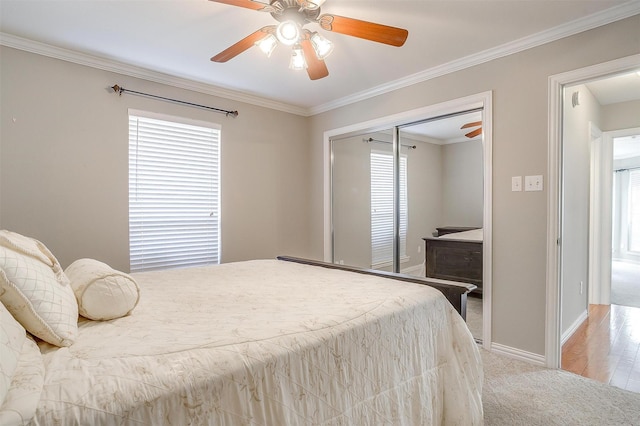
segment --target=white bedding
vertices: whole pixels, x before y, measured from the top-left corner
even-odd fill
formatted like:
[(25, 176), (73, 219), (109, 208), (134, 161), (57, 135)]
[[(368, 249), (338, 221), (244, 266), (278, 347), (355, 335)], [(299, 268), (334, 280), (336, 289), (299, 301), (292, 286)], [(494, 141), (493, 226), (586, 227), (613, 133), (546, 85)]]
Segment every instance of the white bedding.
[(94, 425), (241, 425), (379, 425), (482, 424), (482, 372), (479, 351), (464, 321), (438, 291), (427, 286), (275, 260), (259, 260), (199, 268), (133, 274), (141, 289), (140, 303), (131, 316), (104, 322), (81, 320), (77, 340), (72, 346), (61, 348), (40, 342), (46, 371), (44, 387), (33, 425)]
[(452, 239), (461, 240), (483, 242), (483, 228), (478, 229), (474, 229), (466, 231), (447, 234), (437, 237), (440, 239)]

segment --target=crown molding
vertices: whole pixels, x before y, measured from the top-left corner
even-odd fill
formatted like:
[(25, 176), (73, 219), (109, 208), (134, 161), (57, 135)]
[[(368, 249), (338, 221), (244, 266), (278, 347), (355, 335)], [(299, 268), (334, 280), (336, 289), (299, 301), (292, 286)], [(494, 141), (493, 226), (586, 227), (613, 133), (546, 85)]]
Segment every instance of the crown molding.
[(524, 38), (419, 72), (397, 80), (320, 105), (308, 108), (301, 107), (222, 87), (184, 77), (175, 76), (109, 59), (82, 53), (23, 38), (6, 33), (0, 32), (0, 45), (103, 70), (227, 99), (303, 116), (310, 116), (351, 104), (471, 67), (532, 48), (623, 19), (640, 14), (640, 0), (632, 0), (621, 5)]
[(458, 71), (526, 50), (617, 21), (640, 14), (640, 1), (633, 0), (621, 5), (606, 10), (530, 36), (524, 37), (484, 51), (428, 69), (391, 82), (308, 109), (310, 115), (314, 115), (364, 100)]
[(258, 106), (304, 116), (310, 115), (308, 109), (229, 89), (183, 77), (175, 76), (128, 64), (66, 49), (0, 32), (0, 45), (90, 67), (167, 85)]

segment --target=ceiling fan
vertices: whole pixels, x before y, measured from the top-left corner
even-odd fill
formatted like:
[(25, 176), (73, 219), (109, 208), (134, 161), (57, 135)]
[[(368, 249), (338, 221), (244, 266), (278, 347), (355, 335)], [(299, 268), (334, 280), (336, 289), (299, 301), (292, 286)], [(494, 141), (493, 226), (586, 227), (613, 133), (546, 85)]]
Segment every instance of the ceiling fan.
[(474, 130), (470, 131), (470, 132), (465, 134), (465, 136), (469, 138), (473, 138), (481, 134), (482, 132), (482, 121), (478, 121), (474, 122), (470, 122), (465, 124), (461, 127), (461, 129), (465, 129), (473, 127), (479, 127)]
[(280, 24), (266, 26), (258, 30), (211, 58), (211, 61), (222, 63), (231, 59), (253, 46), (258, 45), (269, 57), (278, 44), (292, 47), (290, 69), (306, 69), (311, 81), (327, 77), (329, 73), (324, 60), (333, 51), (333, 44), (317, 32), (309, 30), (303, 27), (310, 23), (318, 23), (322, 29), (393, 46), (401, 47), (408, 37), (408, 30), (331, 14), (320, 14), (320, 7), (326, 0), (270, 0), (269, 4), (252, 0), (210, 0), (215, 2), (270, 13)]

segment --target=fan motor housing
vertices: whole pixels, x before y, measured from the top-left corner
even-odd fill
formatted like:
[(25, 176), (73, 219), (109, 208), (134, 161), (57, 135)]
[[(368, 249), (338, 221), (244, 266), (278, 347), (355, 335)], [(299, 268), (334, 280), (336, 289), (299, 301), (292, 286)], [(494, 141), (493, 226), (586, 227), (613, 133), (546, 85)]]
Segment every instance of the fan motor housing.
[(309, 22), (315, 22), (320, 14), (320, 8), (313, 10), (303, 8), (298, 4), (296, 0), (274, 0), (269, 4), (277, 10), (270, 13), (273, 18), (280, 22), (291, 20), (302, 26)]

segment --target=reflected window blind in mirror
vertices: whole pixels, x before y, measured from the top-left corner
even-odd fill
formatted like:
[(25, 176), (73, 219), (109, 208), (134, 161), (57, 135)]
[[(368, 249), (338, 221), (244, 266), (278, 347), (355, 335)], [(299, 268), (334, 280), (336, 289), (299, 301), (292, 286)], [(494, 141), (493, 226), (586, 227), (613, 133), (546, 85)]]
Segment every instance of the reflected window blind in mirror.
[[(370, 155), (371, 161), (371, 239), (372, 267), (377, 268), (391, 263), (393, 258), (393, 156), (388, 152), (372, 151)], [(400, 258), (406, 258), (406, 241), (408, 224), (407, 181), (407, 155), (401, 155), (400, 160)]]

